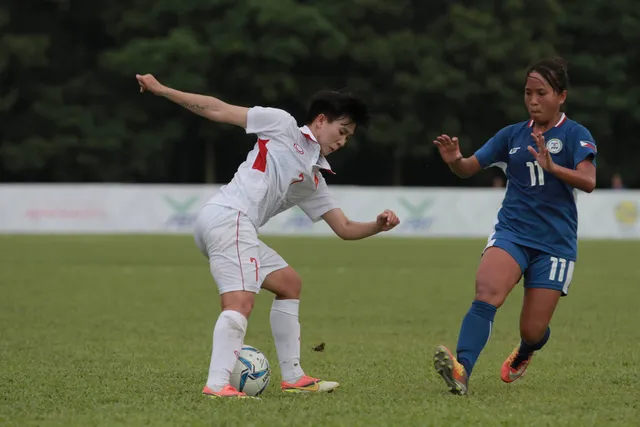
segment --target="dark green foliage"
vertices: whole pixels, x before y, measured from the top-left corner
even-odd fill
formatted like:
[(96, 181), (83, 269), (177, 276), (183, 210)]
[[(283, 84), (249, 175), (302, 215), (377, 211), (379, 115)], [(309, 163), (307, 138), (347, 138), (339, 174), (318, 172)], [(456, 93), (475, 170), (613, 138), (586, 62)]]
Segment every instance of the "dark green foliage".
[[(447, 173), (430, 144), (436, 134), (458, 134), (465, 154), (469, 155), (505, 124), (526, 119), (522, 98), (523, 72), (532, 60), (558, 53), (570, 61), (571, 83), (567, 112), (591, 129), (599, 145), (599, 185), (606, 186), (612, 173), (621, 172), (628, 184), (640, 185), (640, 170), (633, 165), (640, 153), (635, 137), (640, 131), (640, 3), (630, 0), (577, 2), (509, 0), (483, 0), (472, 2), (355, 0), (351, 2), (308, 0), (160, 0), (5, 2), (0, 9), (0, 181), (77, 181), (202, 182), (206, 175), (220, 183), (228, 180), (254, 140), (241, 130), (207, 122), (166, 101), (138, 93), (135, 73), (153, 73), (164, 83), (182, 90), (211, 94), (238, 105), (271, 105), (285, 108), (301, 119), (307, 97), (317, 89), (351, 87), (371, 102), (375, 115), (370, 130), (359, 133), (346, 150), (331, 159), (338, 174), (331, 183), (430, 185), (478, 185), (490, 182), (490, 173), (463, 182)], [(364, 170), (376, 164), (375, 176)]]

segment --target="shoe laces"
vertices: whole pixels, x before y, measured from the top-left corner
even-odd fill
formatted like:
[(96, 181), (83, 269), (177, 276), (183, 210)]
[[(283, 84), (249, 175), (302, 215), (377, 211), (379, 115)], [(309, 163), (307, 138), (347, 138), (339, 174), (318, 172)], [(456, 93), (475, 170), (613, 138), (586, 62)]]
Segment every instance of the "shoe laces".
[(519, 370), (524, 363), (529, 359), (530, 355), (524, 355), (520, 354), (519, 349), (517, 349), (510, 355), (509, 360), (509, 365), (512, 369)]

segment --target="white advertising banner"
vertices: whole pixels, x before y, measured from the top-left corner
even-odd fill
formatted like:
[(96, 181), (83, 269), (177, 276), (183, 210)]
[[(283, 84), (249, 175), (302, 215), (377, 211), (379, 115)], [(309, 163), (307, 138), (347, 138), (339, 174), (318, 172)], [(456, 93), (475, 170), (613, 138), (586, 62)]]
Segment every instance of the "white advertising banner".
[[(17, 185), (0, 185), (0, 233), (191, 233), (193, 222), (200, 208), (220, 187), (215, 185), (141, 185), (115, 184)], [(410, 188), (333, 186), (332, 193), (346, 214), (353, 220), (369, 221), (385, 209), (394, 209), (403, 223), (388, 236), (437, 237), (486, 237), (491, 231), (504, 194), (504, 189)], [(640, 239), (640, 191), (615, 190), (597, 190), (591, 194), (580, 193), (578, 198), (580, 238)], [(300, 209), (294, 208), (275, 217), (259, 231), (266, 235), (327, 235), (333, 233), (323, 221), (313, 225)]]

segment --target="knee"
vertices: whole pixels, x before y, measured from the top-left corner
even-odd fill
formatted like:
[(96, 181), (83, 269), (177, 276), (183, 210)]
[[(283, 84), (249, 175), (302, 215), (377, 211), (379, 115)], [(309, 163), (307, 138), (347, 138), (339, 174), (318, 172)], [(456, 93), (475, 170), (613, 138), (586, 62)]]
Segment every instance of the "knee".
[(476, 287), (475, 300), (485, 302), (499, 308), (504, 302), (508, 294), (500, 284), (484, 275), (478, 275), (476, 278), (475, 289)]
[(300, 299), (302, 284), (301, 278), (295, 270), (291, 267), (288, 267), (269, 273), (262, 284), (262, 288), (274, 293), (277, 299)]
[(253, 309), (255, 296), (253, 293), (246, 291), (238, 291), (236, 292), (230, 292), (222, 295), (222, 310), (232, 310), (240, 313), (248, 319)]
[(300, 299), (301, 292), (302, 288), (302, 280), (296, 271), (292, 269), (283, 277), (281, 288), (280, 286), (275, 296), (279, 299)]

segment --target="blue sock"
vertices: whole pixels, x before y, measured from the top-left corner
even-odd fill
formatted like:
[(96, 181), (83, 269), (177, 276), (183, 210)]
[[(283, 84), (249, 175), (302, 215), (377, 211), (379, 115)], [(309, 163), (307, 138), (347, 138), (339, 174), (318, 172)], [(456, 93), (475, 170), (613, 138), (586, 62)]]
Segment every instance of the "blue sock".
[(529, 355), (535, 351), (542, 349), (549, 339), (550, 335), (550, 327), (547, 327), (545, 334), (539, 342), (534, 344), (530, 344), (523, 340), (522, 339), (519, 350), (519, 354), (524, 355)]
[(511, 364), (512, 367), (516, 367), (525, 360), (532, 354), (536, 351), (542, 349), (549, 339), (550, 335), (550, 327), (547, 327), (545, 334), (539, 342), (534, 344), (530, 344), (523, 340), (521, 340), (520, 346), (518, 352), (518, 354)]
[(474, 366), (481, 352), (487, 343), (490, 336), (493, 322), (497, 309), (495, 306), (481, 301), (474, 301), (471, 306), (462, 323), (458, 340), (457, 349), (457, 356), (458, 362), (464, 366), (468, 376), (470, 376)]

